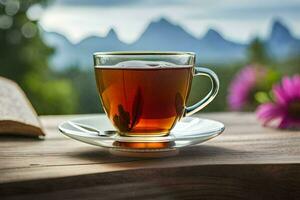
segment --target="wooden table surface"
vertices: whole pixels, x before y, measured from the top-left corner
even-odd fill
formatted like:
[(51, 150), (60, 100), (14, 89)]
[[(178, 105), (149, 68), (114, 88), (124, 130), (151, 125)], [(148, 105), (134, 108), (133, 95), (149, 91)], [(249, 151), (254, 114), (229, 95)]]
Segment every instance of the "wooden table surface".
[(202, 144), (182, 149), (178, 156), (163, 158), (136, 158), (116, 157), (101, 148), (78, 142), (65, 137), (58, 132), (57, 125), (61, 122), (78, 116), (44, 116), (40, 117), (46, 131), (47, 137), (43, 140), (29, 138), (0, 136), (0, 199), (120, 199), (130, 199), (135, 198), (154, 199), (300, 199), (300, 131), (287, 131), (277, 130), (260, 126), (253, 113), (212, 113), (197, 115), (200, 117), (218, 120), (224, 123), (226, 127), (225, 132), (216, 138)]

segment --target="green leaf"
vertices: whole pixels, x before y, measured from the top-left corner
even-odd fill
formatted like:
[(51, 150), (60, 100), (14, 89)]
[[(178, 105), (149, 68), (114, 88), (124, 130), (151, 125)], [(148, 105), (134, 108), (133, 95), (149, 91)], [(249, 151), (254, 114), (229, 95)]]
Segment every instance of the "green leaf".
[(260, 90), (266, 91), (271, 90), (272, 86), (280, 80), (281, 76), (279, 72), (274, 70), (268, 69), (268, 71), (266, 75), (263, 79), (259, 80), (259, 86)]
[(270, 102), (271, 100), (270, 95), (269, 97), (268, 93), (264, 92), (256, 92), (255, 95), (255, 100), (260, 103), (262, 104), (263, 103)]

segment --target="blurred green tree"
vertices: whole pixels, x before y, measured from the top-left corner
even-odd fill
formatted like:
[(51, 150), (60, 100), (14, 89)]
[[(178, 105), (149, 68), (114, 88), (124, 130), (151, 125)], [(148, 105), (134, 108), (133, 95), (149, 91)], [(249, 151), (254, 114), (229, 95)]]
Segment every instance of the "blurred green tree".
[(270, 61), (264, 42), (258, 38), (256, 38), (251, 41), (247, 50), (248, 56), (248, 61), (249, 63), (262, 64), (268, 64)]
[(296, 55), (292, 56), (288, 59), (282, 62), (278, 65), (277, 70), (281, 72), (283, 74), (291, 75), (296, 74), (300, 74), (300, 54), (298, 55)]
[(74, 89), (78, 95), (78, 102), (79, 104), (77, 110), (78, 113), (96, 113), (103, 112), (103, 109), (101, 105), (99, 95), (97, 91), (96, 83), (95, 79), (94, 70), (87, 70), (81, 69), (75, 66), (71, 66), (62, 71), (57, 72), (56, 76), (59, 77), (68, 77), (68, 79), (72, 81), (72, 86), (73, 84)]
[(39, 114), (48, 114), (73, 113), (76, 108), (76, 97), (71, 86), (71, 82), (63, 78), (58, 80), (53, 77), (51, 70), (48, 65), (48, 58), (55, 51), (49, 47), (42, 41), (41, 32), (37, 24), (37, 19), (35, 19), (28, 14), (28, 10), (33, 6), (45, 6), (48, 2), (45, 0), (0, 0), (0, 75), (11, 79), (17, 82), (26, 93)]

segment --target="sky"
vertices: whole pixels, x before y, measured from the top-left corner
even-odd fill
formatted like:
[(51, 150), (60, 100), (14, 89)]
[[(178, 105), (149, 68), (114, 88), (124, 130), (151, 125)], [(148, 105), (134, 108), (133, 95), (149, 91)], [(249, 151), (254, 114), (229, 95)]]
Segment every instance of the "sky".
[(181, 26), (188, 32), (196, 37), (202, 37), (210, 27), (221, 32), (224, 37), (231, 40), (245, 43), (257, 36), (265, 38), (269, 35), (272, 22), (276, 19), (280, 19), (285, 24), (289, 27), (293, 35), (300, 38), (300, 0), (57, 0), (49, 4), (40, 15), (37, 15), (41, 9), (34, 7), (29, 11), (29, 15), (33, 17), (38, 16), (40, 25), (47, 31), (55, 31), (64, 34), (71, 41), (75, 43), (91, 35), (105, 36), (110, 29), (114, 28), (119, 37), (123, 42), (130, 43), (136, 40), (142, 33), (150, 22), (158, 20), (162, 17), (166, 18), (173, 23)]

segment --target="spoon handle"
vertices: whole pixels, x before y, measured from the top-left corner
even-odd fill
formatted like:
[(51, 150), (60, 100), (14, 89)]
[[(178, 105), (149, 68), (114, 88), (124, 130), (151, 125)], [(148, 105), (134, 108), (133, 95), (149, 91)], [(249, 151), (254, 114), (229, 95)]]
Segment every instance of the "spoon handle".
[(68, 123), (72, 126), (84, 132), (91, 133), (95, 133), (100, 136), (108, 136), (107, 134), (103, 133), (100, 131), (90, 126), (82, 124), (75, 122), (73, 122), (69, 121)]

